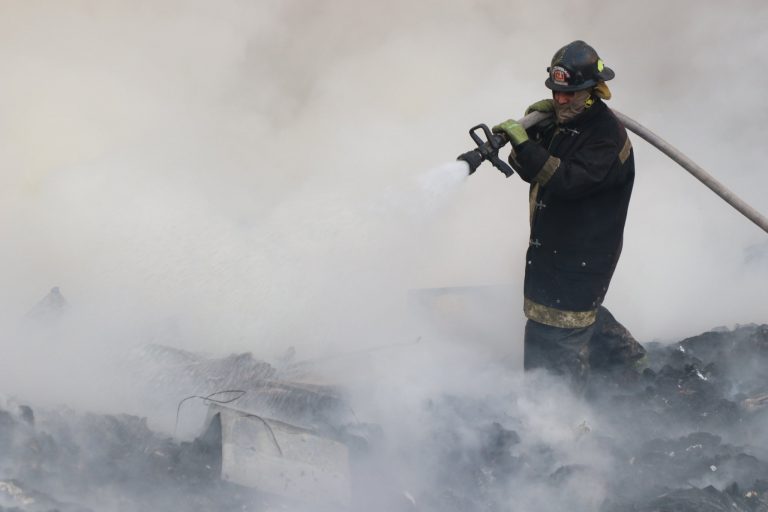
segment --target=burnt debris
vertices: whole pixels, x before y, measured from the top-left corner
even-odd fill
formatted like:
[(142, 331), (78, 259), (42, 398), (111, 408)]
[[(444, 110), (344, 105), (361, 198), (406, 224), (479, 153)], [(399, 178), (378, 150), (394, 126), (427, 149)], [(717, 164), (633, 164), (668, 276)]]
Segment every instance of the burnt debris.
[[(709, 332), (671, 344), (648, 344), (648, 367), (631, 375), (599, 375), (591, 385), (586, 407), (599, 412), (599, 425), (574, 424), (565, 447), (541, 442), (524, 421), (479, 399), (453, 395), (432, 398), (419, 412), (427, 429), (411, 453), (386, 453), (386, 433), (358, 423), (339, 388), (286, 380), (275, 368), (247, 353), (216, 360), (154, 345), (144, 355), (161, 368), (174, 368), (194, 392), (209, 393), (221, 388), (246, 389), (245, 396), (232, 404), (262, 419), (289, 424), (309, 435), (325, 436), (349, 447), (351, 510), (386, 511), (502, 511), (517, 503), (521, 509), (554, 510), (598, 510), (602, 512), (703, 511), (768, 512), (768, 325), (750, 325)], [(306, 510), (305, 506), (222, 478), (222, 422), (211, 421), (194, 442), (180, 442), (152, 430), (144, 419), (127, 415), (101, 415), (38, 409), (26, 404), (6, 403), (0, 411), (0, 512), (85, 512), (99, 510), (235, 511)], [(174, 376), (165, 370), (152, 385), (161, 386)], [(419, 480), (409, 479), (410, 470), (421, 475)], [(386, 455), (398, 462), (382, 463)], [(579, 446), (570, 453), (568, 443)]]

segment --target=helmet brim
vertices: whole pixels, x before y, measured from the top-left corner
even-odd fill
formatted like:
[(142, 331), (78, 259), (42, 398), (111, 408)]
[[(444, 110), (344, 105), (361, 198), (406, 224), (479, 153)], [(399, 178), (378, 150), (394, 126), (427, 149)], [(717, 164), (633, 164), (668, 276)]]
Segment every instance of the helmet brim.
[[(565, 92), (573, 92), (588, 89), (597, 85), (598, 81), (593, 79), (587, 80), (580, 84), (576, 85), (563, 85), (557, 84), (551, 80), (549, 76), (545, 81), (545, 86), (551, 90)], [(595, 74), (599, 81), (609, 81), (615, 77), (614, 71), (610, 68), (604, 67), (602, 71)]]
[(602, 71), (598, 73), (597, 74), (601, 81), (607, 81), (611, 80), (615, 77), (615, 73), (614, 72), (611, 68), (605, 67), (604, 67)]

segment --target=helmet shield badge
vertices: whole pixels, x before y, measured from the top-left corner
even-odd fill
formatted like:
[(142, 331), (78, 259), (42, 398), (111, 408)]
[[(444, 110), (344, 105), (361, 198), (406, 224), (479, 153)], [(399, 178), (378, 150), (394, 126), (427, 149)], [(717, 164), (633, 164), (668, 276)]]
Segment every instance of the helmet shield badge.
[(570, 75), (568, 71), (564, 68), (560, 66), (555, 66), (551, 69), (550, 76), (552, 80), (556, 85), (565, 86), (569, 86), (569, 81)]

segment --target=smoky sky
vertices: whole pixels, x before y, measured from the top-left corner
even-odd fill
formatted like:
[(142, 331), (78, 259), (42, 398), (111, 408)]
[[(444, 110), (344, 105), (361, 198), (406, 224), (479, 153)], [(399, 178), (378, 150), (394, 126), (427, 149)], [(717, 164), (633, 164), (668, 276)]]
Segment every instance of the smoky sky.
[[(275, 353), (292, 344), (313, 355), (401, 340), (409, 290), (434, 287), (503, 285), (520, 289), (527, 238), (527, 187), (516, 177), (507, 179), (487, 165), (460, 185), (433, 196), (434, 177), (427, 184), (420, 178), (470, 148), (469, 127), (521, 116), (527, 105), (549, 94), (542, 84), (554, 50), (577, 38), (591, 43), (616, 74), (609, 104), (666, 138), (759, 210), (768, 213), (765, 140), (767, 6), (761, 1), (745, 1), (726, 6), (684, 2), (446, 2), (174, 1), (3, 1), (0, 6), (0, 235), (6, 242), (0, 258), (2, 320), (12, 324), (53, 286), (60, 286), (80, 325), (98, 326), (92, 334), (80, 326), (69, 331), (86, 355), (59, 348), (63, 359), (95, 361), (89, 354), (115, 352), (167, 331), (177, 345), (217, 352), (240, 350)], [(695, 334), (713, 326), (766, 321), (764, 300), (768, 251), (766, 235), (652, 147), (633, 136), (637, 175), (621, 261), (605, 303), (641, 341)], [(520, 330), (523, 322), (519, 296), (501, 309)], [(18, 337), (9, 335), (3, 342), (6, 355), (25, 352)], [(510, 336), (505, 352), (519, 346), (520, 337)]]

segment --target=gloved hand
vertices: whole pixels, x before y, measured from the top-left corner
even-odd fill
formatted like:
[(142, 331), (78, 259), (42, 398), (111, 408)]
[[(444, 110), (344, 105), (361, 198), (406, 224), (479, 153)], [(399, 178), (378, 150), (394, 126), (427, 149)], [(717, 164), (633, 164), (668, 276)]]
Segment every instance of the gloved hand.
[(527, 132), (516, 120), (510, 119), (502, 123), (493, 127), (492, 130), (495, 133), (504, 133), (511, 142), (513, 146), (517, 146), (525, 142), (529, 139)]
[(526, 116), (532, 112), (541, 112), (548, 113), (554, 111), (554, 102), (552, 98), (548, 99), (543, 99), (532, 104), (526, 109), (525, 114)]

